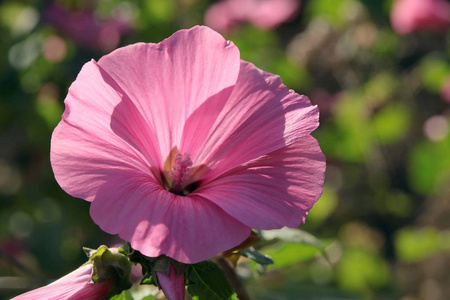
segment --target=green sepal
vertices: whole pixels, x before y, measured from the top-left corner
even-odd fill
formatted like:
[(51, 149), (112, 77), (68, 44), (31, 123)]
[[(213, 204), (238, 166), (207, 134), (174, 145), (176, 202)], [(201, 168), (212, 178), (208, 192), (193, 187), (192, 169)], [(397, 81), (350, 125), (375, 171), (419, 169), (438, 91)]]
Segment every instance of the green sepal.
[(112, 280), (111, 287), (108, 297), (112, 296), (119, 293), (124, 290), (131, 288), (132, 284), (130, 277), (132, 266), (127, 256), (120, 253), (112, 253), (106, 245), (102, 245), (95, 251), (90, 251), (90, 258), (88, 263), (92, 263), (93, 267), (91, 279), (93, 283), (99, 283)]
[(177, 273), (177, 275), (181, 275), (186, 273), (189, 267), (189, 265), (179, 262), (175, 260), (171, 259), (171, 262), (175, 269)]
[(92, 253), (96, 251), (96, 249), (94, 249), (86, 247), (82, 247), (83, 250), (88, 258), (90, 258)]
[(119, 253), (123, 255), (127, 256), (128, 254), (127, 250), (122, 247), (119, 247), (118, 250)]
[(157, 286), (157, 284), (155, 280), (155, 277), (151, 275), (149, 275), (145, 276), (141, 281), (140, 284), (143, 285), (153, 285)]
[(168, 276), (170, 271), (170, 269), (171, 259), (165, 256), (160, 256), (153, 261), (153, 265), (151, 266), (152, 272), (159, 272), (163, 273)]
[(175, 269), (178, 275), (182, 275), (186, 273), (190, 265), (184, 264), (164, 255), (157, 257), (148, 257), (142, 254), (138, 251), (133, 249), (128, 242), (125, 246), (124, 250), (127, 254), (131, 262), (140, 264), (142, 268), (142, 275), (144, 275), (144, 278), (141, 282), (141, 284), (152, 284), (159, 287), (157, 273), (163, 273), (169, 275), (171, 263)]

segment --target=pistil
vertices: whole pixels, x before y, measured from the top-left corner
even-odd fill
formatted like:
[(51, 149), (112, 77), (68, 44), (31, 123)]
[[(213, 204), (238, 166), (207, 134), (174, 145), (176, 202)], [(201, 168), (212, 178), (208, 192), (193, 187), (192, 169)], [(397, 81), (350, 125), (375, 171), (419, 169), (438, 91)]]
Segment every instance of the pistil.
[(184, 195), (183, 191), (184, 187), (188, 184), (192, 176), (192, 167), (193, 163), (188, 153), (180, 154), (182, 153), (177, 153), (173, 162), (172, 167), (170, 173), (170, 188), (169, 190), (175, 194)]

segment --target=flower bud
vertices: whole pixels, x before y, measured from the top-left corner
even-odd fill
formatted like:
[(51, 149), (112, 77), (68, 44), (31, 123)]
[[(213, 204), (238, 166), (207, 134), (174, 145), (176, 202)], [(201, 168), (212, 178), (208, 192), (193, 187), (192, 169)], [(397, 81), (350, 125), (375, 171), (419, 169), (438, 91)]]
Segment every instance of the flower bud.
[(108, 298), (119, 293), (123, 290), (130, 288), (132, 284), (129, 278), (131, 270), (131, 264), (126, 256), (111, 249), (111, 251), (104, 245), (95, 250), (89, 251), (90, 260), (74, 271), (54, 282), (48, 285), (28, 292), (13, 298), (13, 300), (20, 300), (47, 299), (51, 300), (70, 299), (92, 299), (92, 300)]

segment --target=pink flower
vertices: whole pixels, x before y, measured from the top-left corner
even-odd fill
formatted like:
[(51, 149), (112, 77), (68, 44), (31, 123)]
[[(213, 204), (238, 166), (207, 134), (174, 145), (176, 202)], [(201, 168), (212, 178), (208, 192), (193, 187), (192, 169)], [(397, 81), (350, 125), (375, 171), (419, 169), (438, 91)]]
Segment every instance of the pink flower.
[(95, 284), (91, 283), (92, 265), (93, 264), (83, 265), (83, 266), (54, 282), (48, 285), (31, 291), (13, 298), (13, 300), (19, 300), (46, 299), (50, 300), (71, 299), (93, 299), (91, 300), (101, 299), (109, 293), (111, 285), (111, 281), (104, 282)]
[(169, 274), (165, 274), (162, 272), (157, 272), (157, 276), (158, 284), (162, 290), (164, 294), (168, 300), (184, 300), (186, 291), (185, 288), (185, 281), (184, 274), (179, 275), (173, 265), (171, 263), (170, 267)]
[[(105, 246), (101, 246), (98, 250), (92, 250), (91, 260), (74, 271), (54, 282), (46, 286), (25, 293), (14, 298), (11, 300), (38, 300), (42, 299), (51, 300), (76, 299), (93, 300), (102, 299), (107, 296), (111, 296), (131, 287), (131, 283), (129, 280), (129, 275), (131, 271), (131, 265), (125, 256), (117, 253), (117, 249), (109, 249)], [(92, 279), (95, 279), (95, 284)]]
[(391, 12), (391, 21), (393, 29), (400, 34), (407, 34), (416, 31), (424, 30), (425, 31), (435, 31), (448, 29), (450, 25), (450, 4), (445, 0), (396, 0), (393, 5)]
[(299, 10), (300, 4), (298, 0), (225, 0), (211, 6), (206, 13), (205, 18), (205, 24), (218, 31), (224, 33), (228, 32), (238, 24), (244, 22), (248, 22), (259, 28), (266, 29), (272, 29), (277, 27), (281, 24), (293, 18)]
[(57, 4), (53, 4), (48, 6), (45, 11), (45, 16), (48, 22), (53, 25), (79, 45), (84, 48), (95, 50), (109, 51), (115, 48), (119, 44), (121, 36), (130, 32), (131, 28), (128, 22), (117, 19), (98, 19), (92, 10), (87, 10), (71, 11)]
[(90, 213), (94, 221), (106, 232), (119, 235), (146, 256), (156, 257), (164, 254), (182, 263), (194, 263), (202, 261), (239, 244), (249, 236), (251, 228), (268, 229), (299, 226), (321, 194), (323, 187), (325, 160), (317, 142), (310, 134), (318, 125), (318, 110), (307, 98), (287, 89), (278, 76), (267, 73), (240, 59), (238, 47), (207, 27), (195, 27), (189, 30), (181, 30), (159, 44), (140, 43), (121, 48), (103, 57), (97, 63), (93, 60), (84, 65), (65, 100), (66, 109), (60, 122), (53, 133), (51, 145), (51, 160), (56, 179), (63, 189), (71, 195), (91, 202)]
[(442, 85), (441, 88), (440, 93), (442, 97), (445, 101), (450, 103), (450, 76), (444, 80)]

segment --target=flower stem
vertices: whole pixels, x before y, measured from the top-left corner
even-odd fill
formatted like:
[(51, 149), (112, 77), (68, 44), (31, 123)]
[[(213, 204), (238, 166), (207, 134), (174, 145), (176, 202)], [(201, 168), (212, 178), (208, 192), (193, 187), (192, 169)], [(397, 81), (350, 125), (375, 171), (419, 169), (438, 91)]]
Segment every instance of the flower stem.
[(249, 295), (246, 290), (242, 281), (236, 273), (230, 262), (223, 257), (221, 256), (220, 256), (216, 258), (216, 262), (219, 266), (224, 272), (228, 280), (236, 294), (239, 300), (249, 300), (251, 299)]

